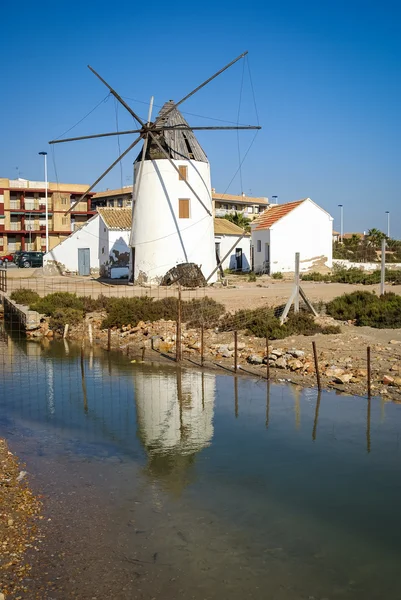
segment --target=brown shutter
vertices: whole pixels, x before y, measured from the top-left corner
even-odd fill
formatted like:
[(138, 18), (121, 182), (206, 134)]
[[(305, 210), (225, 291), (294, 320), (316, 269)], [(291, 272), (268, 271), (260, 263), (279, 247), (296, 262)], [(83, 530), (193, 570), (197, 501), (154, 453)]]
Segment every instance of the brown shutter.
[(187, 166), (179, 166), (179, 180), (187, 180)]
[(189, 210), (189, 203), (190, 203), (189, 199), (179, 199), (179, 218), (188, 218), (190, 217)]

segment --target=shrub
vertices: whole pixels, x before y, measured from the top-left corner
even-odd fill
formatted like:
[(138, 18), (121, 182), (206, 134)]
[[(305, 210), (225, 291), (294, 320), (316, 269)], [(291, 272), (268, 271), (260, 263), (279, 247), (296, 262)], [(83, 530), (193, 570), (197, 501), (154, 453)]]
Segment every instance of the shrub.
[(382, 296), (376, 296), (374, 293), (357, 291), (350, 294), (346, 294), (336, 298), (327, 304), (327, 313), (337, 319), (355, 321), (356, 326), (362, 326), (366, 325), (378, 328), (397, 328), (401, 327), (401, 296), (391, 293), (387, 293)]
[(313, 335), (317, 333), (338, 333), (341, 329), (337, 326), (323, 327), (316, 323), (312, 315), (303, 311), (298, 313), (290, 312), (287, 320), (282, 326), (278, 317), (273, 309), (268, 307), (263, 307), (252, 310), (242, 310), (238, 311), (234, 314), (226, 314), (220, 324), (220, 329), (224, 331), (237, 330), (245, 329), (249, 334), (253, 334), (257, 337), (264, 337), (267, 335), (269, 339), (282, 339), (291, 335)]
[[(160, 319), (173, 320), (177, 320), (178, 308), (178, 299), (173, 297), (168, 297), (158, 300), (148, 297), (141, 298), (110, 298), (106, 307), (107, 315), (102, 324), (102, 328), (115, 327), (120, 327), (130, 324), (134, 326), (140, 321), (155, 321)], [(181, 317), (183, 322), (187, 322), (189, 326), (198, 327), (203, 323), (205, 327), (211, 327), (216, 325), (219, 317), (224, 313), (224, 306), (211, 298), (205, 297), (205, 298), (182, 302), (182, 313)]]
[(90, 296), (80, 296), (79, 299), (82, 303), (84, 312), (86, 313), (90, 312), (106, 310), (109, 304), (111, 299), (102, 294), (100, 294), (97, 298), (93, 298)]
[[(380, 281), (380, 270), (376, 270), (372, 273), (368, 273), (358, 268), (354, 267), (347, 269), (342, 267), (334, 269), (332, 273), (328, 274), (323, 274), (315, 272), (304, 274), (301, 277), (303, 281), (320, 281), (336, 283), (344, 283), (370, 285), (378, 284)], [(385, 278), (388, 283), (401, 284), (401, 270), (390, 270), (386, 269)]]
[(276, 280), (283, 279), (283, 275), (282, 272), (275, 272), (271, 274), (271, 277)]
[(83, 311), (78, 309), (72, 308), (64, 308), (60, 309), (55, 309), (49, 321), (49, 327), (55, 331), (62, 332), (66, 324), (74, 325), (82, 321), (84, 315)]
[(10, 294), (10, 298), (16, 302), (16, 303), (28, 306), (38, 301), (40, 297), (38, 293), (30, 289), (26, 288), (21, 288), (14, 291)]
[(79, 310), (83, 312), (84, 306), (82, 300), (74, 294), (67, 292), (55, 292), (44, 297), (31, 304), (31, 309), (47, 315), (52, 317), (56, 310), (68, 308)]
[(251, 282), (256, 282), (257, 278), (256, 279), (256, 274), (254, 272), (250, 272), (248, 277), (248, 281)]

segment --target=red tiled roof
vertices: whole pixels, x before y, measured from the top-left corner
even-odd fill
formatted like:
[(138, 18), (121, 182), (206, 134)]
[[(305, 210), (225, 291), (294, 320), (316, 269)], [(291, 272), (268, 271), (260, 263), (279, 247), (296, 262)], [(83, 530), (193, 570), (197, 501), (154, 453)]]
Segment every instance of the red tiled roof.
[(253, 229), (257, 230), (262, 229), (267, 229), (298, 206), (303, 203), (306, 199), (301, 200), (280, 205), (273, 206), (267, 210), (262, 213), (253, 223), (257, 226)]

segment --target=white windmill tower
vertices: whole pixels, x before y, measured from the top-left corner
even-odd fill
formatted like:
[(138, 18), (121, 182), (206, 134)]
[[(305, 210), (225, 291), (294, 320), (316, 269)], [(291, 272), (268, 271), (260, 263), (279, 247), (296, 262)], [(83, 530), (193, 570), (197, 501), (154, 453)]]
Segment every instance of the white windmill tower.
[(155, 121), (151, 121), (153, 97), (150, 104), (148, 118), (146, 123), (134, 112), (114, 89), (97, 73), (90, 67), (91, 71), (107, 86), (111, 93), (127, 110), (140, 125), (140, 129), (92, 135), (51, 141), (50, 144), (117, 135), (140, 134), (135, 140), (108, 168), (69, 209), (66, 214), (92, 190), (133, 147), (143, 140), (143, 147), (134, 164), (133, 217), (130, 244), (132, 249), (130, 263), (131, 281), (159, 283), (165, 274), (179, 263), (194, 263), (200, 267), (205, 278), (212, 283), (215, 279), (216, 261), (210, 171), (208, 159), (193, 132), (200, 130), (220, 130), (261, 129), (257, 126), (190, 127), (178, 109), (178, 106), (235, 63), (246, 56), (246, 51), (177, 102), (170, 101), (165, 103)]

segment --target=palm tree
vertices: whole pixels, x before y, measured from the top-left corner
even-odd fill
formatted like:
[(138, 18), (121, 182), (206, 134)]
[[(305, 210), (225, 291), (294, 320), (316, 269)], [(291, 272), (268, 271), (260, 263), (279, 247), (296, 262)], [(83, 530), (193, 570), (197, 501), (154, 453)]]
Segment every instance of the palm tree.
[(224, 218), (230, 221), (245, 230), (245, 231), (250, 232), (250, 226), (251, 220), (243, 215), (244, 214), (236, 212), (232, 214), (226, 214)]
[(387, 235), (379, 230), (375, 228), (373, 228), (369, 230), (367, 235), (367, 239), (370, 244), (376, 248), (380, 248), (383, 239), (387, 240)]

